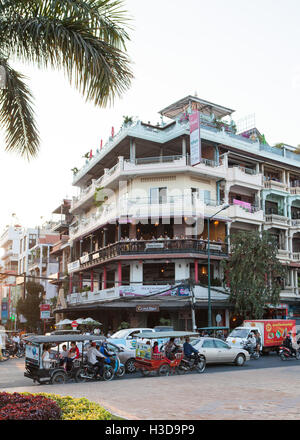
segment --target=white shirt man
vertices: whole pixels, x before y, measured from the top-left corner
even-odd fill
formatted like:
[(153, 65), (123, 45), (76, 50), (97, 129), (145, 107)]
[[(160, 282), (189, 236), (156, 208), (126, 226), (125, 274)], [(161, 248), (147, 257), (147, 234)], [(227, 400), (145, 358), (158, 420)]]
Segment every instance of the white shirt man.
[(88, 349), (87, 354), (88, 362), (94, 365), (95, 364), (98, 362), (97, 356), (105, 359), (105, 356), (94, 346), (93, 346)]
[(256, 348), (257, 341), (256, 343), (256, 339), (253, 333), (250, 333), (249, 338), (248, 336), (248, 340), (254, 348), (255, 346)]

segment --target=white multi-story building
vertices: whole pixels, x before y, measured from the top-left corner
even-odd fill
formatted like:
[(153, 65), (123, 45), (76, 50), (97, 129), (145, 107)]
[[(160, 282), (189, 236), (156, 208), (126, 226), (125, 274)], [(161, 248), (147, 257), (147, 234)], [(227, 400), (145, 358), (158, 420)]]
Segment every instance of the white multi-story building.
[[(73, 200), (70, 212), (77, 218), (70, 227), (71, 262), (68, 268), (70, 276), (68, 306), (64, 311), (69, 316), (82, 313), (93, 313), (107, 326), (115, 328), (120, 321), (129, 321), (131, 326), (159, 324), (159, 318), (169, 318), (177, 328), (191, 328), (190, 300), (184, 297), (184, 288), (179, 291), (171, 288), (192, 279), (196, 282), (196, 320), (198, 327), (207, 325), (208, 243), (208, 221), (210, 228), (210, 270), (212, 283), (213, 323), (217, 314), (221, 315), (223, 325), (230, 325), (230, 308), (222, 287), (224, 276), (220, 262), (228, 255), (230, 235), (242, 230), (268, 230), (276, 237), (278, 245), (278, 258), (288, 266), (288, 277), (284, 280), (281, 296), (289, 314), (296, 316), (299, 302), (298, 273), (300, 262), (300, 157), (291, 146), (282, 144), (276, 147), (270, 147), (256, 128), (238, 134), (232, 118), (233, 110), (192, 96), (188, 96), (162, 110), (160, 114), (170, 122), (155, 126), (138, 121), (123, 126), (74, 176), (73, 184), (80, 188), (80, 195)], [(195, 165), (191, 164), (189, 115), (196, 110), (200, 112), (201, 130), (201, 158)], [(164, 291), (164, 295), (151, 297), (157, 306), (156, 312), (146, 313), (145, 295)], [(284, 308), (274, 311), (280, 316)], [(225, 204), (230, 206), (222, 210)]]

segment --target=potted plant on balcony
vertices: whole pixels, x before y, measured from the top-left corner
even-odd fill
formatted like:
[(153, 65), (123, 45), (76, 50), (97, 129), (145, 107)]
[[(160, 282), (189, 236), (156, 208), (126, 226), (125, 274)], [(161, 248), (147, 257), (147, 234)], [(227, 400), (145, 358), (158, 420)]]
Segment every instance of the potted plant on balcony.
[(124, 127), (131, 126), (133, 122), (133, 117), (131, 116), (123, 116), (123, 122), (122, 126)]
[(74, 173), (72, 174), (75, 175), (78, 173), (79, 169), (76, 167), (75, 167), (70, 170)]

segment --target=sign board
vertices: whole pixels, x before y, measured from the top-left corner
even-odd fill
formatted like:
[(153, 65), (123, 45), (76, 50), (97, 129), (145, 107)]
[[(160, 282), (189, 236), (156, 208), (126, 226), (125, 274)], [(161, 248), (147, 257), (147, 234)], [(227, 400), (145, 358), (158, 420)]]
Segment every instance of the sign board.
[(173, 288), (169, 285), (152, 286), (134, 285), (128, 286), (121, 286), (119, 289), (119, 293), (120, 297), (129, 296), (145, 296), (162, 292), (160, 296), (190, 296), (190, 292), (188, 287), (177, 287)]
[(222, 320), (222, 316), (219, 314), (216, 315), (216, 321), (218, 325)]
[(80, 268), (80, 260), (77, 260), (68, 264), (68, 273), (71, 273)]
[(201, 146), (200, 123), (200, 112), (196, 110), (192, 112), (189, 119), (190, 123), (190, 156), (191, 164), (192, 166), (197, 164), (200, 163), (201, 159)]
[(41, 304), (40, 307), (40, 311), (50, 311), (51, 309), (51, 308), (50, 304)]
[(48, 311), (41, 311), (40, 314), (40, 319), (45, 320), (45, 319), (49, 319), (50, 317), (50, 313), (52, 312)]
[(80, 258), (80, 263), (83, 264), (89, 262), (89, 254), (87, 254), (81, 257)]
[(8, 316), (8, 302), (3, 300), (2, 298), (1, 309), (1, 320), (2, 324), (5, 324), (7, 322)]
[(137, 305), (136, 308), (136, 312), (159, 312), (160, 310), (159, 305), (157, 304), (154, 304), (150, 305)]
[(74, 320), (71, 324), (72, 328), (77, 328), (78, 327), (78, 323), (75, 321)]

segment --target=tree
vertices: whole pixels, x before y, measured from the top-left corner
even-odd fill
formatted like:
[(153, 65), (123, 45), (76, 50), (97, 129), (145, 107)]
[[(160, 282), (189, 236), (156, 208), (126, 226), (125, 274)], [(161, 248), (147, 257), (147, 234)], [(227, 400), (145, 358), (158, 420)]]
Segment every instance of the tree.
[(275, 239), (267, 232), (264, 230), (260, 236), (259, 232), (254, 231), (252, 232), (243, 232), (235, 234), (231, 236), (231, 253), (228, 260), (223, 262), (223, 266), (225, 270), (228, 285), (226, 290), (230, 290), (229, 300), (235, 306), (235, 313), (241, 315), (246, 319), (261, 319), (263, 315), (267, 303), (278, 304), (280, 300), (280, 293), (281, 287), (280, 282), (286, 273), (286, 269), (280, 262), (277, 257), (277, 245)]
[(16, 309), (18, 314), (22, 314), (27, 321), (27, 325), (28, 329), (35, 332), (40, 322), (40, 304), (43, 302), (44, 288), (41, 284), (29, 281), (26, 284), (26, 288), (27, 294), (25, 299), (19, 298)]
[(123, 10), (123, 0), (0, 0), (0, 72), (2, 80), (5, 76), (5, 86), (0, 91), (0, 122), (6, 131), (6, 150), (15, 152), (29, 159), (37, 155), (39, 148), (39, 137), (32, 106), (32, 95), (25, 82), (25, 77), (10, 66), (7, 59), (16, 59), (22, 62), (34, 64), (38, 68), (44, 67), (64, 70), (70, 83), (78, 89), (87, 100), (98, 106), (105, 106), (113, 101), (116, 96), (121, 96), (129, 87), (133, 76), (130, 67), (130, 61), (126, 53), (126, 44), (129, 38), (126, 28), (129, 28), (129, 20)]

